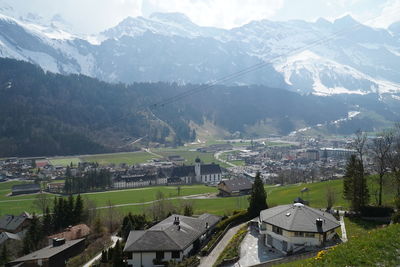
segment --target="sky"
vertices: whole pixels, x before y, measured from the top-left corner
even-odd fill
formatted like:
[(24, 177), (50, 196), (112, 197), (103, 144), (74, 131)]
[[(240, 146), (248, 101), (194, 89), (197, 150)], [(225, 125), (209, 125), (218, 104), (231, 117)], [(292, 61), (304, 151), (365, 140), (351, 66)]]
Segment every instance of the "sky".
[(400, 0), (0, 0), (0, 6), (9, 4), (18, 14), (34, 13), (48, 19), (59, 13), (71, 25), (73, 29), (82, 33), (96, 33), (116, 25), (125, 18), (129, 16), (133, 17), (140, 16), (147, 17), (154, 12), (178, 12), (186, 14), (194, 23), (204, 26), (213, 26), (227, 29), (240, 26), (254, 20), (267, 19), (281, 21), (292, 19), (297, 19), (313, 21), (321, 17), (331, 20), (349, 14), (362, 23), (377, 27), (385, 28), (392, 23), (400, 20)]

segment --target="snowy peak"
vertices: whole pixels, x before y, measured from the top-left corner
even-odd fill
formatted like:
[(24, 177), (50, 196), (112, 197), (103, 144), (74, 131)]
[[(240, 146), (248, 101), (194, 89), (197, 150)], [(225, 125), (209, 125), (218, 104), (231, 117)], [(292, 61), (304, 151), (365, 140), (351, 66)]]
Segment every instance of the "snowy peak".
[(333, 24), (338, 27), (342, 28), (356, 26), (356, 25), (360, 25), (360, 23), (354, 19), (351, 15), (348, 15), (344, 16), (335, 20)]

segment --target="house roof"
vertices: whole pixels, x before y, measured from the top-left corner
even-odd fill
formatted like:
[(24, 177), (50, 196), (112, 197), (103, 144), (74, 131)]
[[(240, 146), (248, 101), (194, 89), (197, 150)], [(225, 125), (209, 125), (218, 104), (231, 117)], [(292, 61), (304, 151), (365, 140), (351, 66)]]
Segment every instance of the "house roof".
[(48, 238), (55, 239), (60, 239), (64, 238), (66, 240), (73, 240), (81, 238), (86, 236), (89, 235), (90, 231), (90, 228), (85, 224), (79, 224), (66, 229), (66, 231), (49, 236)]
[[(204, 214), (197, 218), (178, 215), (172, 215), (149, 229), (144, 231), (131, 231), (125, 246), (124, 251), (180, 251), (186, 248), (207, 231), (206, 224), (210, 227), (214, 225), (220, 220), (219, 216)], [(179, 217), (179, 226), (173, 223)]]
[(16, 234), (5, 232), (1, 232), (0, 235), (0, 245), (4, 243), (5, 242), (10, 239), (15, 240), (21, 240), (20, 236)]
[(84, 238), (80, 239), (70, 241), (66, 241), (65, 244), (58, 246), (55, 247), (51, 245), (26, 255), (12, 261), (9, 263), (16, 263), (40, 259), (46, 259), (50, 258), (55, 255), (85, 240)]
[(31, 216), (31, 215), (25, 212), (22, 213), (22, 214), (18, 216), (10, 215), (4, 215), (4, 216), (0, 218), (0, 229), (4, 229), (7, 231), (16, 231), (25, 221), (25, 220), (33, 218)]
[(178, 167), (174, 167), (171, 174), (171, 177), (183, 177), (194, 176), (195, 174), (195, 167), (193, 166), (180, 166)]
[[(341, 226), (340, 223), (329, 213), (304, 205), (300, 203), (294, 203), (296, 204), (283, 205), (275, 207), (261, 211), (260, 216), (260, 220), (264, 222), (284, 229), (289, 231), (310, 232), (326, 232)], [(322, 227), (317, 227), (316, 223), (317, 219), (322, 219)]]
[(220, 166), (217, 164), (211, 163), (213, 164), (204, 164), (200, 166), (200, 171), (201, 175), (216, 174), (220, 174), (222, 172)]
[(245, 178), (236, 178), (234, 179), (221, 181), (220, 184), (221, 184), (225, 185), (226, 189), (230, 191), (231, 192), (235, 192), (243, 190), (247, 190), (252, 189), (252, 183), (249, 179)]
[(13, 185), (12, 188), (12, 192), (30, 191), (40, 191), (40, 185), (36, 184), (22, 184), (18, 185)]

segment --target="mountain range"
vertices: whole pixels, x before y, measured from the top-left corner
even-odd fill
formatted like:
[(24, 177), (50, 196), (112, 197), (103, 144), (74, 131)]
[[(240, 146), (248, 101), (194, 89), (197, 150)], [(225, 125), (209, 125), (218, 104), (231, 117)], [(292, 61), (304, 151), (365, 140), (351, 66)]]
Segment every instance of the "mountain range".
[(255, 21), (230, 30), (198, 26), (182, 13), (154, 13), (149, 18), (139, 17), (128, 17), (117, 25), (96, 35), (84, 36), (69, 31), (68, 23), (57, 15), (47, 22), (38, 15), (29, 14), (24, 17), (15, 15), (10, 7), (0, 11), (0, 28), (0, 56), (27, 61), (40, 66), (47, 71), (64, 74), (84, 74), (104, 81), (119, 83), (148, 82), (207, 83), (256, 65), (263, 66), (243, 75), (235, 75), (222, 83), (229, 85), (263, 85), (291, 90), (301, 93), (310, 93), (322, 95), (383, 93), (396, 94), (400, 92), (400, 23), (395, 23), (387, 29), (380, 29), (369, 27), (358, 22), (348, 15), (332, 22), (322, 19), (313, 22), (297, 21), (274, 22), (267, 20)]

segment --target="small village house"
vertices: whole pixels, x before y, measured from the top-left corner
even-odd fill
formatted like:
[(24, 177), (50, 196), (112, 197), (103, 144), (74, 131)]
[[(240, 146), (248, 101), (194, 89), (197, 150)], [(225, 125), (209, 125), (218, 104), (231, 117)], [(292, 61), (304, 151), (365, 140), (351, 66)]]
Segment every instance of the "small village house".
[(221, 181), (218, 185), (219, 195), (228, 197), (229, 196), (234, 196), (247, 195), (251, 193), (252, 187), (252, 183), (249, 179), (245, 178), (233, 178), (235, 179), (225, 180)]
[(274, 248), (285, 254), (290, 254), (311, 249), (316, 247), (323, 246), (328, 242), (333, 240), (336, 234), (335, 229), (341, 226), (332, 214), (298, 203), (295, 204), (283, 205), (261, 211), (259, 219), (259, 226), (261, 237), (266, 246)]
[(69, 258), (71, 258), (79, 254), (84, 250), (85, 246), (85, 239), (76, 239), (78, 240), (67, 241), (64, 239), (53, 239), (53, 243), (49, 246), (26, 255), (16, 259), (6, 264), (7, 267), (16, 266), (32, 267), (36, 266), (51, 267), (55, 266), (60, 267), (64, 267)]
[(215, 226), (221, 219), (218, 215), (204, 214), (197, 218), (178, 215), (172, 215), (154, 226), (147, 230), (131, 231), (124, 248), (124, 252), (129, 253), (128, 262), (128, 266), (139, 266), (146, 267), (153, 266), (166, 261), (174, 260), (179, 262), (185, 257), (189, 256), (198, 251), (203, 244), (211, 234)]

